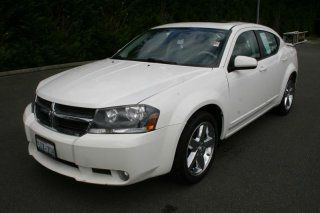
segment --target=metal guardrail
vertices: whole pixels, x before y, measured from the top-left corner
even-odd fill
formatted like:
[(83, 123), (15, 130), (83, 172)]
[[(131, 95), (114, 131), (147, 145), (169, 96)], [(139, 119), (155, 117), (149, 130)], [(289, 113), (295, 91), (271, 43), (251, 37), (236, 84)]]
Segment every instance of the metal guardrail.
[(52, 65), (40, 67), (31, 68), (15, 70), (7, 71), (0, 71), (0, 77), (13, 75), (18, 74), (29, 73), (41, 71), (45, 71), (59, 69), (65, 69), (70, 68), (70, 69), (74, 67), (80, 66), (94, 61), (83, 61), (81, 62), (76, 62), (61, 64)]
[(306, 33), (308, 33), (308, 31), (304, 31), (300, 32), (298, 31), (294, 31), (292, 32), (287, 32), (283, 34), (283, 40), (287, 43), (289, 43), (295, 45), (301, 43), (303, 43), (307, 41), (306, 38)]

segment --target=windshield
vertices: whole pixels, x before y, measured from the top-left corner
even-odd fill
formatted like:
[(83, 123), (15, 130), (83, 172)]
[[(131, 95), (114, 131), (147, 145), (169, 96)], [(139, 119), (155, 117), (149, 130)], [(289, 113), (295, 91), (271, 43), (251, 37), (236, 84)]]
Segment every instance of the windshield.
[(130, 60), (152, 62), (181, 65), (207, 67), (215, 67), (219, 65), (220, 60), (227, 38), (228, 31), (215, 29), (203, 28), (161, 28), (159, 29), (154, 29), (150, 30), (138, 37), (113, 56), (114, 59)]

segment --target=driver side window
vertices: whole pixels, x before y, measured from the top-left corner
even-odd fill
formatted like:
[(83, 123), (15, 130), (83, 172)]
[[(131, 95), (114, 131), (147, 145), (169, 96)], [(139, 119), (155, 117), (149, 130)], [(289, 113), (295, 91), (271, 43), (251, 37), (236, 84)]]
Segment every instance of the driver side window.
[(233, 66), (234, 64), (234, 60), (236, 56), (246, 56), (258, 59), (261, 57), (259, 48), (257, 40), (255, 35), (253, 31), (247, 31), (243, 33), (238, 37), (234, 47), (230, 62), (230, 65)]

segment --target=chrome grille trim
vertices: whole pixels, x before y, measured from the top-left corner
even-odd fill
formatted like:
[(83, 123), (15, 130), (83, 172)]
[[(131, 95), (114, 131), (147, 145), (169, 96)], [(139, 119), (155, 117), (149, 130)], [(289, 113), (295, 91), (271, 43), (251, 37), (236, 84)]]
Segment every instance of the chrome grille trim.
[[(91, 124), (95, 114), (96, 110), (97, 109), (75, 107), (71, 106), (64, 105), (48, 101), (37, 96), (34, 105), (34, 110), (35, 116), (38, 122), (39, 123), (47, 128), (60, 133), (65, 134), (77, 136), (81, 136), (86, 133)], [(58, 110), (59, 107), (64, 110)]]
[(53, 113), (54, 117), (57, 117), (66, 119), (76, 121), (83, 121), (88, 122), (88, 123), (92, 121), (93, 119), (84, 118), (78, 117), (67, 115), (61, 114), (54, 112)]

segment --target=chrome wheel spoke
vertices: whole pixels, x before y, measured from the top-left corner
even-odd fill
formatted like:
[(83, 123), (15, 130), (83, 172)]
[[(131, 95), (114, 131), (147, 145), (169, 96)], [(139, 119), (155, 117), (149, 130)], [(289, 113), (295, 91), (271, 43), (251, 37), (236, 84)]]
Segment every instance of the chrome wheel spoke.
[(207, 126), (208, 125), (204, 124), (199, 127), (198, 136), (199, 140), (202, 141), (204, 140), (206, 136)]
[(195, 139), (191, 138), (188, 146), (188, 149), (192, 151), (190, 152), (192, 152), (196, 151), (199, 146), (199, 141), (196, 140), (198, 139)]
[(214, 139), (212, 137), (208, 136), (207, 140), (204, 142), (204, 146), (207, 148), (212, 147), (214, 144)]
[(286, 89), (285, 88), (284, 101), (284, 106), (286, 110), (289, 110), (291, 107), (293, 102), (294, 94), (294, 85), (291, 85), (293, 84), (289, 82)]
[(289, 104), (291, 107), (291, 105), (293, 101), (293, 95), (290, 95), (288, 99), (289, 99)]
[(284, 102), (285, 106), (288, 107), (289, 103), (288, 98), (286, 95)]
[(197, 157), (197, 162), (200, 169), (204, 169), (205, 164), (203, 155), (201, 154), (200, 153)]
[(195, 162), (197, 158), (196, 159), (197, 153), (197, 151), (193, 152), (191, 152), (188, 157), (187, 160), (187, 167), (189, 168), (194, 165)]

